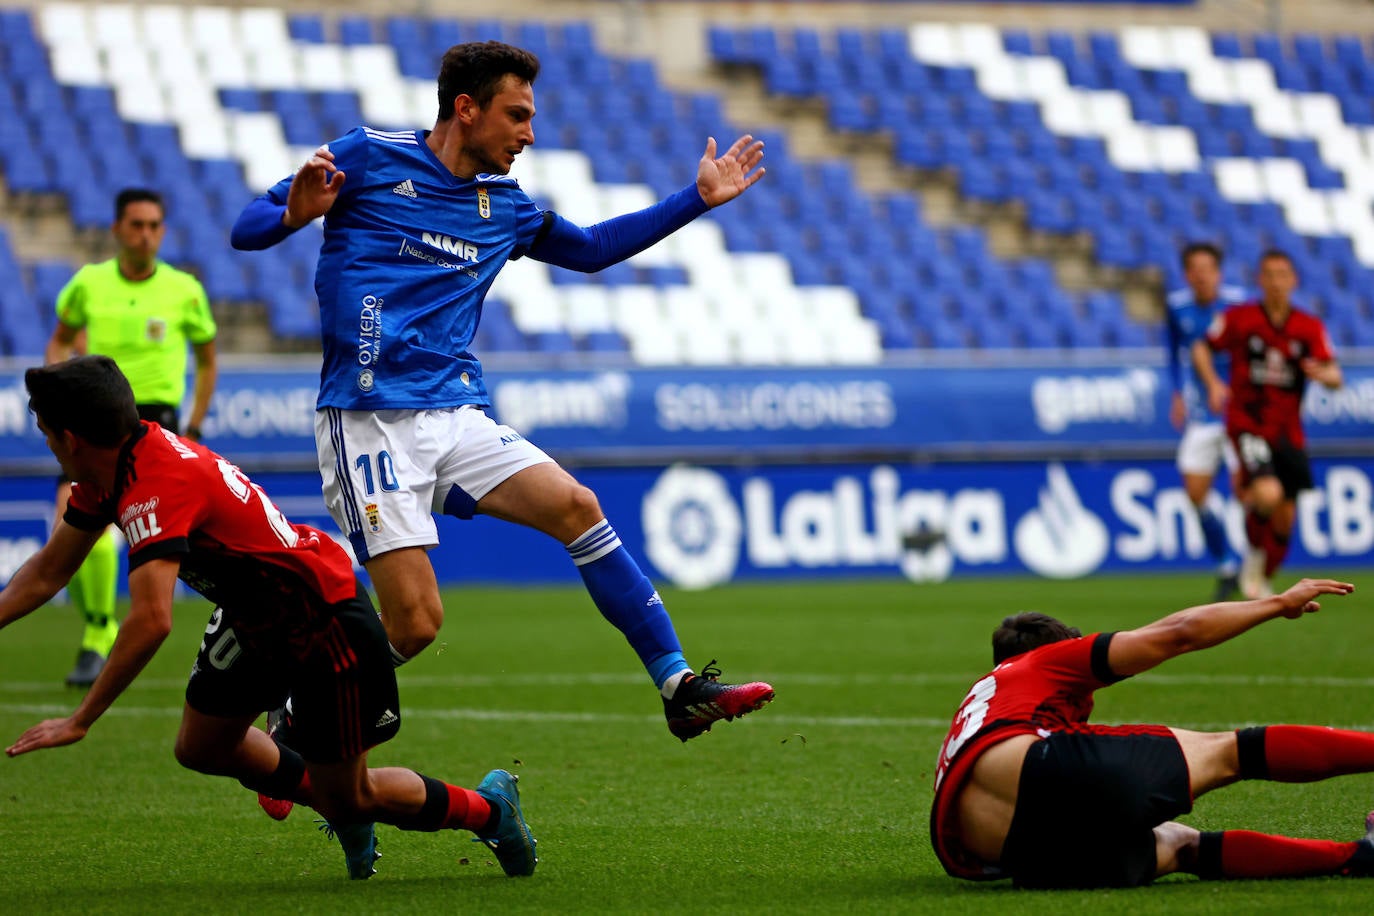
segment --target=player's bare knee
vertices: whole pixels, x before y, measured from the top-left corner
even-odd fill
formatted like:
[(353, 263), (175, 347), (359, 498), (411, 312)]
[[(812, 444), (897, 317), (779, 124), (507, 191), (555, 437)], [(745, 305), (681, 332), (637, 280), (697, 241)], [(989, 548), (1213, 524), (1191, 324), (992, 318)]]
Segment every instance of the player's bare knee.
[(579, 529), (579, 533), (596, 524), (604, 517), (604, 513), (594, 492), (589, 488), (580, 484), (575, 484), (570, 490), (566, 509), (567, 517)]
[(1275, 511), (1283, 500), (1284, 494), (1282, 485), (1276, 477), (1262, 477), (1253, 482), (1251, 488), (1251, 499), (1255, 507), (1261, 514), (1268, 515)]
[(436, 595), (417, 596), (411, 600), (389, 607), (383, 606), (381, 615), (388, 639), (392, 646), (406, 658), (410, 658), (422, 651), (434, 641), (443, 622), (443, 609), (441, 599)]

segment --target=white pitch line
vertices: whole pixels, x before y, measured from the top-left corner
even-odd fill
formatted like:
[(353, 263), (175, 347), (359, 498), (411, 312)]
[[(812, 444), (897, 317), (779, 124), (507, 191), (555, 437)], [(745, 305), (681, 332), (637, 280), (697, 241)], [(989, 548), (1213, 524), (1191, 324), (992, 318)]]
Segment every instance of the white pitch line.
[[(404, 708), (401, 719), (497, 722), (599, 724), (651, 724), (663, 721), (657, 715), (460, 708)], [(765, 712), (760, 713), (759, 726), (835, 728), (878, 728), (946, 731), (951, 725), (950, 719), (922, 717), (800, 716)], [(180, 716), (181, 707), (115, 706), (103, 715), (121, 718), (162, 718), (170, 720)], [(71, 713), (72, 706), (53, 704), (0, 704), (0, 714), (10, 713), (33, 716), (61, 716)], [(1246, 722), (1171, 722), (1170, 726), (1198, 731), (1226, 731), (1269, 723)], [(1374, 723), (1322, 723), (1335, 728), (1374, 732)]]
[[(517, 673), (490, 675), (408, 675), (404, 669), (397, 675), (401, 688), (449, 687), (453, 689), (522, 686), (545, 687), (619, 686), (649, 686), (644, 674), (631, 672)], [(1217, 675), (1197, 674), (1175, 675), (1148, 673), (1128, 681), (1132, 684), (1193, 687), (1227, 686), (1250, 687), (1287, 687), (1374, 688), (1374, 678), (1290, 675)], [(948, 686), (969, 688), (980, 675), (903, 673), (878, 674), (750, 673), (755, 677), (785, 688), (789, 685), (835, 687), (889, 686), (894, 687)], [(0, 681), (0, 694), (61, 691), (57, 681)], [(185, 688), (185, 679), (145, 678), (136, 681), (136, 687), (148, 690), (180, 690)]]

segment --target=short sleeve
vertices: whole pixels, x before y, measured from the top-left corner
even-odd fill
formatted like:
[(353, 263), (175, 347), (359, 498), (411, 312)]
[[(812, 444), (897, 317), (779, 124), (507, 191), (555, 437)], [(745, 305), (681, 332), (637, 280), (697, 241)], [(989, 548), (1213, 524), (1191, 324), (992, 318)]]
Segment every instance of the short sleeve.
[(59, 321), (66, 326), (74, 328), (84, 328), (88, 322), (87, 303), (87, 291), (83, 276), (84, 269), (77, 272), (59, 291), (56, 302), (56, 311)]
[(1311, 348), (1310, 354), (1311, 358), (1323, 362), (1335, 359), (1335, 351), (1325, 327), (1321, 320), (1314, 317), (1312, 321), (1312, 331), (1310, 344)]
[(1124, 679), (1113, 672), (1108, 663), (1108, 650), (1113, 633), (1097, 633), (1086, 636), (1053, 643), (1034, 650), (1031, 655), (1038, 670), (1061, 687), (1091, 692)]
[(170, 474), (152, 474), (141, 477), (120, 496), (118, 511), (118, 522), (129, 545), (128, 566), (131, 571), (149, 560), (188, 553), (190, 549), (190, 536), (205, 496), (187, 479)]
[(217, 328), (203, 285), (192, 276), (188, 281), (188, 295), (185, 306), (184, 328), (187, 337), (193, 344), (204, 344), (216, 338)]
[(84, 531), (101, 531), (115, 520), (104, 506), (104, 495), (93, 486), (73, 483), (63, 519), (67, 524)]

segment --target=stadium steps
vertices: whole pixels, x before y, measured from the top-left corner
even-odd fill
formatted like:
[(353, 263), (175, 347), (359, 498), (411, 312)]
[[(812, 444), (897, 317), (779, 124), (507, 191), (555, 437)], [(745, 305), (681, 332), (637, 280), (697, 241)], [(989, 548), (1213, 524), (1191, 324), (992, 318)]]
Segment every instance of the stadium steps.
[(786, 135), (792, 157), (811, 162), (842, 155), (853, 164), (858, 186), (868, 192), (915, 192), (920, 198), (925, 221), (938, 229), (971, 224), (985, 231), (992, 255), (1006, 260), (1037, 256), (1051, 259), (1059, 286), (1067, 291), (1113, 290), (1121, 295), (1128, 315), (1141, 322), (1156, 323), (1162, 319), (1163, 284), (1157, 271), (1124, 271), (1097, 263), (1090, 239), (1033, 233), (1026, 225), (1024, 206), (1017, 202), (996, 204), (966, 199), (959, 192), (957, 173), (948, 170), (924, 171), (905, 166), (895, 161), (892, 138), (880, 133), (846, 133), (830, 127), (825, 101), (815, 98), (794, 98), (768, 94), (761, 71), (749, 65), (714, 64), (708, 72), (695, 74), (665, 72), (660, 75), (669, 89), (705, 89), (718, 95), (731, 122)]

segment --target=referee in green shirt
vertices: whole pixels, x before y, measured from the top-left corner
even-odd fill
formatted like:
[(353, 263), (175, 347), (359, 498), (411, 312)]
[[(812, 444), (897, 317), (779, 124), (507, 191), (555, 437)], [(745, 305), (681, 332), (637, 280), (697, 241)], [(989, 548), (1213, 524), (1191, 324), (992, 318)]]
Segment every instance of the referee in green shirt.
[[(180, 434), (180, 409), (185, 396), (188, 343), (196, 363), (194, 394), (184, 435), (198, 441), (217, 378), (215, 340), (216, 328), (203, 287), (195, 277), (158, 260), (157, 254), (165, 233), (165, 208), (160, 194), (146, 189), (125, 189), (116, 196), (113, 233), (118, 249), (114, 259), (82, 267), (60, 292), (56, 305), (58, 323), (45, 351), (45, 361), (51, 364), (82, 352), (111, 356), (131, 383), (140, 416)], [(112, 533), (107, 530), (67, 588), (86, 622), (76, 666), (66, 679), (69, 685), (89, 687), (101, 670), (119, 628), (114, 614), (119, 551)], [(56, 517), (62, 518), (70, 492), (69, 482), (59, 483)]]

